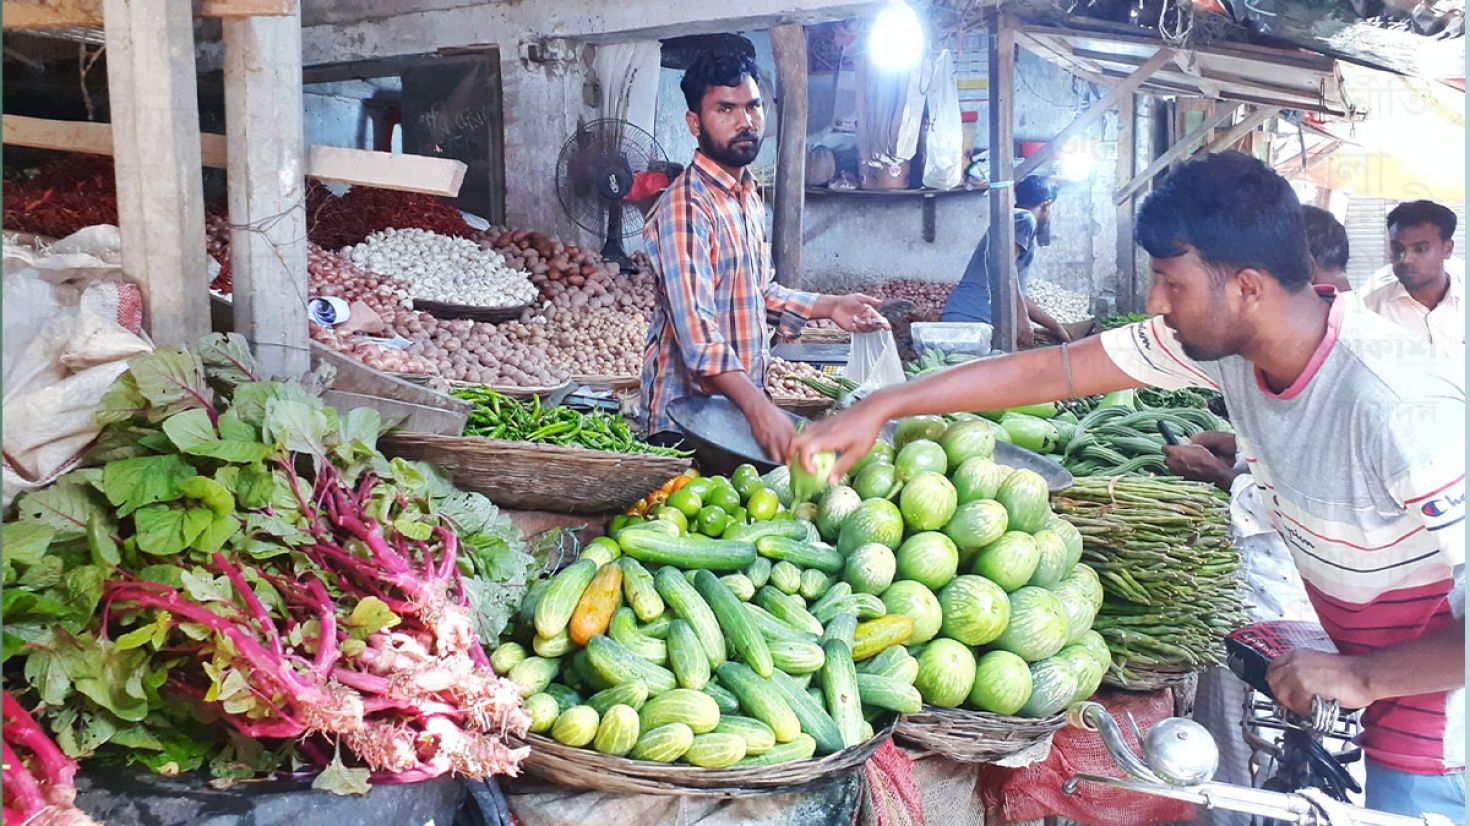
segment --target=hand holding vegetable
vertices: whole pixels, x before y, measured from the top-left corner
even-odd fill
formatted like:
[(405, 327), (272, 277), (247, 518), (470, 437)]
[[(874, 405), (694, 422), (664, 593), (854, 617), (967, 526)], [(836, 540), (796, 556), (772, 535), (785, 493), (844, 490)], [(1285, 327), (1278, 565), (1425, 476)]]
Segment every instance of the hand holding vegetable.
[(833, 484), (864, 456), (877, 439), (887, 419), (873, 400), (869, 399), (837, 415), (812, 423), (796, 436), (792, 444), (795, 462), (810, 473), (817, 473), (826, 464), (821, 454), (835, 452), (837, 456), (827, 480)]
[(789, 418), (771, 402), (767, 401), (764, 405), (757, 405), (755, 410), (745, 410), (746, 414), (757, 442), (772, 460), (778, 461), (791, 455), (792, 440), (796, 433), (795, 427)]

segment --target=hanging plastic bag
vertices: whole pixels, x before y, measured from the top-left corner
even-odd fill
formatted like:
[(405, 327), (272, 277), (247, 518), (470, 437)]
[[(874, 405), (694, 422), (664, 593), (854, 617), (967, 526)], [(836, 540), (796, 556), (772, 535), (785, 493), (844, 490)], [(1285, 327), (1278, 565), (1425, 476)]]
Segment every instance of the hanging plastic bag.
[(897, 345), (891, 331), (885, 329), (866, 333), (853, 333), (848, 362), (845, 373), (846, 377), (859, 385), (839, 404), (844, 407), (865, 397), (870, 393), (884, 387), (905, 382), (905, 377)]
[(940, 190), (949, 190), (961, 185), (964, 173), (963, 127), (953, 58), (949, 49), (941, 50), (934, 63), (926, 94), (926, 99), (929, 116), (929, 126), (926, 138), (926, 154), (922, 182), (927, 187)]

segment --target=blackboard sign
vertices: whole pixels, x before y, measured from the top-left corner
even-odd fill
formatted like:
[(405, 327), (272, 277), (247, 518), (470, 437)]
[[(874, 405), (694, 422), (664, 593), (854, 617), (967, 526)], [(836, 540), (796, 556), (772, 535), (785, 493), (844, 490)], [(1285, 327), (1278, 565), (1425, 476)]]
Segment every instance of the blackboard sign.
[(502, 91), (498, 50), (488, 49), (481, 53), (430, 58), (402, 70), (403, 151), (407, 153), (456, 159), (469, 166), (458, 198), (451, 202), (458, 207), (486, 218), (493, 224), (505, 223), (505, 183), (503, 137)]

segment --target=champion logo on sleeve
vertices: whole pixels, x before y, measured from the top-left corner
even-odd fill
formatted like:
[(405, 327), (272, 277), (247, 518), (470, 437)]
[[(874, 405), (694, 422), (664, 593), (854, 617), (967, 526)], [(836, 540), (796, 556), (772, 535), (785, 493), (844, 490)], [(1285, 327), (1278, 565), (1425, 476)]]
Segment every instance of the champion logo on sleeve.
[(1408, 503), (1410, 507), (1417, 508), (1424, 519), (1427, 530), (1432, 532), (1453, 526), (1463, 521), (1465, 517), (1465, 489), (1463, 476), (1455, 481), (1433, 492)]

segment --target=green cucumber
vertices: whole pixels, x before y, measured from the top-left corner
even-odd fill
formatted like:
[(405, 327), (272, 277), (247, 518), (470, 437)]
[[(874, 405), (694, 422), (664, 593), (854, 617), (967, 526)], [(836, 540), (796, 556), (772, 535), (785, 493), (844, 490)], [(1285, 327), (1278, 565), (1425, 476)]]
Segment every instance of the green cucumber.
[(769, 643), (770, 652), (776, 668), (790, 675), (810, 674), (819, 670), (825, 661), (825, 656), (821, 646), (812, 643), (793, 641), (777, 641)]
[(727, 661), (716, 670), (721, 682), (740, 700), (741, 706), (749, 715), (766, 723), (772, 730), (777, 741), (783, 743), (792, 741), (801, 731), (801, 724), (790, 706), (770, 680), (763, 678), (745, 664)]
[(773, 587), (786, 594), (791, 595), (799, 592), (801, 572), (800, 568), (790, 562), (780, 561), (773, 564), (769, 583), (767, 587)]
[(741, 705), (738, 698), (726, 688), (711, 680), (705, 686), (702, 691), (715, 700), (720, 709), (722, 714), (738, 714), (741, 709)]
[(542, 594), (535, 609), (534, 622), (537, 634), (544, 638), (553, 638), (565, 630), (583, 592), (596, 574), (598, 564), (592, 560), (580, 560), (568, 566), (551, 579), (551, 583)]
[(745, 609), (761, 633), (770, 641), (796, 641), (813, 642), (817, 641), (817, 636), (794, 628), (773, 615), (758, 605), (746, 603)]
[(725, 661), (727, 655), (724, 638), (720, 625), (713, 611), (696, 589), (673, 567), (664, 567), (655, 574), (655, 584), (660, 594), (677, 615), (689, 623), (699, 639), (711, 668), (715, 668)]
[(863, 742), (863, 720), (855, 667), (849, 646), (841, 640), (828, 640), (823, 645), (826, 660), (821, 672), (823, 692), (828, 710), (841, 732), (844, 743), (851, 748)]
[(795, 629), (818, 636), (822, 633), (823, 625), (793, 597), (784, 593), (769, 585), (756, 592), (756, 604), (778, 619)]
[(712, 573), (702, 570), (696, 576), (695, 587), (713, 610), (723, 632), (735, 650), (760, 677), (769, 678), (774, 668), (766, 641), (745, 611), (744, 605), (726, 585)]
[(772, 682), (800, 721), (802, 731), (815, 739), (818, 753), (829, 754), (842, 750), (844, 743), (841, 731), (822, 703), (816, 700), (794, 679), (778, 671)]
[(639, 657), (608, 637), (599, 634), (590, 640), (586, 649), (591, 667), (612, 686), (635, 680), (645, 682), (651, 695), (661, 694), (676, 688), (677, 682), (672, 672)]
[(769, 536), (756, 540), (755, 544), (758, 554), (775, 562), (786, 561), (800, 568), (818, 569), (830, 574), (841, 572), (845, 565), (844, 557), (834, 549), (812, 545), (782, 536)]
[(658, 665), (666, 665), (668, 660), (667, 646), (665, 641), (645, 636), (638, 629), (635, 615), (631, 608), (625, 606), (616, 610), (608, 628), (608, 636), (636, 655)]
[(922, 708), (923, 700), (917, 689), (898, 680), (875, 674), (858, 673), (855, 678), (862, 705), (898, 712), (902, 714), (917, 714)]
[(755, 545), (748, 541), (714, 539), (698, 536), (670, 537), (654, 531), (623, 531), (618, 538), (619, 544), (625, 554), (646, 564), (676, 565), (684, 569), (703, 569), (721, 571), (735, 571), (747, 567), (756, 557)]
[(756, 589), (763, 587), (768, 583), (772, 564), (770, 560), (763, 557), (758, 557), (745, 571), (745, 575), (749, 578)]
[(710, 666), (704, 649), (692, 627), (685, 620), (677, 619), (671, 623), (667, 645), (670, 665), (680, 685), (684, 687), (697, 690), (702, 689), (708, 684), (710, 677)]
[(647, 685), (641, 681), (633, 680), (596, 693), (587, 699), (587, 704), (601, 715), (605, 715), (610, 708), (616, 705), (627, 705), (636, 711), (641, 708), (648, 699), (649, 691)]
[(753, 598), (756, 591), (755, 586), (747, 576), (742, 573), (724, 575), (720, 580), (742, 602), (750, 602)]
[(740, 735), (746, 741), (746, 755), (753, 756), (763, 754), (775, 746), (774, 734), (768, 725), (758, 720), (734, 714), (723, 714), (714, 732)]
[(807, 569), (802, 572), (799, 594), (804, 599), (809, 601), (819, 599), (832, 586), (832, 578), (822, 571), (817, 569)]
[(622, 585), (625, 600), (640, 622), (646, 623), (654, 621), (663, 615), (665, 607), (664, 602), (654, 586), (653, 576), (643, 565), (633, 558), (625, 556), (617, 560), (623, 574)]
[(643, 635), (654, 639), (661, 639), (666, 640), (673, 617), (666, 613), (649, 622), (640, 625), (639, 630)]
[(808, 610), (814, 614), (820, 610), (825, 610), (831, 605), (850, 596), (853, 592), (849, 583), (839, 581), (831, 586), (821, 597), (808, 606)]
[(815, 754), (816, 744), (813, 738), (805, 734), (800, 734), (790, 742), (777, 745), (760, 755), (747, 757), (735, 764), (733, 768), (754, 768), (771, 766), (810, 759)]
[(782, 536), (795, 540), (802, 540), (808, 535), (805, 527), (802, 523), (790, 520), (772, 520), (764, 522), (757, 522), (736, 527), (728, 532), (728, 539), (753, 543), (764, 537), (775, 536)]
[(828, 622), (820, 642), (824, 643), (830, 640), (838, 640), (850, 646), (854, 643), (858, 622), (855, 614), (843, 612), (836, 615)]

